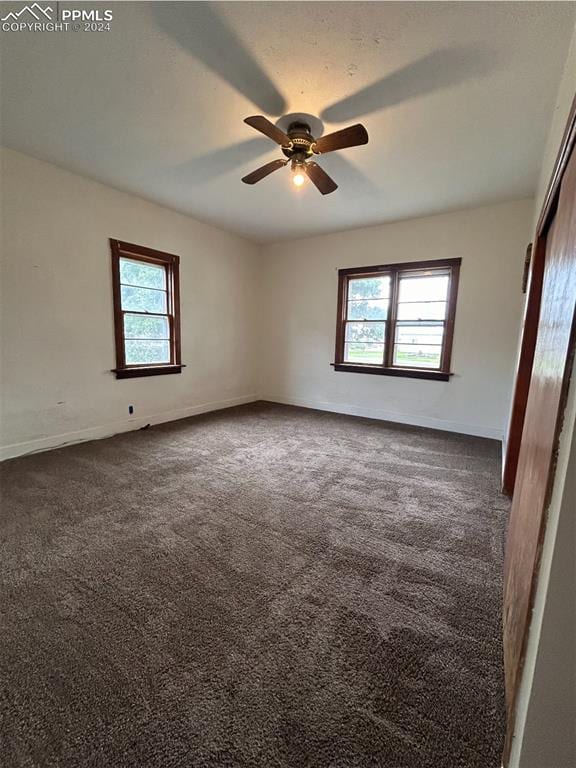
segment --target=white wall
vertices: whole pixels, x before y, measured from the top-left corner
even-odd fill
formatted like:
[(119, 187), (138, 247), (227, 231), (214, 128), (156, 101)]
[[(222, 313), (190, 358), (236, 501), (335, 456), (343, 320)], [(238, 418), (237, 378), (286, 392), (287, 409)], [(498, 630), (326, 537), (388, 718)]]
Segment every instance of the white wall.
[[(575, 724), (576, 684), (576, 574), (574, 554), (576, 547), (574, 524), (576, 505), (576, 362), (572, 374), (556, 463), (556, 474), (549, 508), (533, 614), (529, 633), (525, 664), (518, 699), (515, 730), (509, 768), (572, 768), (576, 763), (576, 729)], [(576, 33), (575, 29), (558, 92), (542, 165), (533, 219), (537, 223), (576, 90)]]
[[(87, 439), (256, 398), (255, 365), (255, 314), (259, 248), (249, 242), (153, 204), (13, 151), (2, 150), (2, 388), (2, 414), (0, 454), (3, 458), (80, 439)], [(117, 381), (110, 371), (115, 365), (110, 256), (108, 241), (111, 237), (178, 254), (181, 258), (182, 361), (187, 365), (182, 374)], [(128, 404), (135, 405), (135, 418), (128, 418)]]
[[(280, 243), (264, 247), (262, 294), (265, 302), (262, 318), (265, 334), (260, 352), (260, 391), (266, 399), (492, 437), (502, 438), (509, 405), (522, 303), (521, 280), (526, 246), (530, 239), (533, 201), (523, 200), (330, 235)], [(339, 372), (333, 370), (338, 268), (456, 257), (462, 257), (452, 361), (453, 378), (445, 382)]]
[[(2, 378), (0, 459), (111, 433), (262, 397), (500, 438), (512, 381), (512, 348), (517, 335), (521, 302), (520, 283), (531, 208), (528, 200), (275, 245), (264, 249), (215, 228), (11, 150), (2, 150)], [(338, 373), (333, 368), (337, 267), (462, 256), (463, 260), (453, 353), (454, 376), (449, 383)], [(183, 374), (118, 381), (109, 370), (115, 366), (109, 236), (181, 255)], [(135, 405), (134, 417), (128, 416), (128, 404)]]

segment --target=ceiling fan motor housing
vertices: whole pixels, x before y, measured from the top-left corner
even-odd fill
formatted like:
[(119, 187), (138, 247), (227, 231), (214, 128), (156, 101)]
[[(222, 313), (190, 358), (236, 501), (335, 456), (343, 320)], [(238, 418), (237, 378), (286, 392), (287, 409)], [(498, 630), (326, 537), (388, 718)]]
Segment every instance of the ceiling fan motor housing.
[(287, 134), (291, 141), (291, 147), (282, 147), (283, 154), (289, 158), (296, 158), (300, 156), (302, 161), (306, 158), (314, 154), (312, 148), (315, 140), (310, 131), (310, 127), (307, 123), (301, 122), (293, 122), (288, 126)]

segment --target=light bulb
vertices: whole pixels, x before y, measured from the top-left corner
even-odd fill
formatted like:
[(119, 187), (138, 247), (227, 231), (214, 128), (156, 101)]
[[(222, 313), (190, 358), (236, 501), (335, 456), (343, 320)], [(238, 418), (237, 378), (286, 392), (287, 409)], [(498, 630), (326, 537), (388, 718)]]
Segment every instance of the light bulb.
[(298, 172), (293, 175), (293, 182), (295, 186), (299, 187), (303, 185), (304, 181), (305, 178), (303, 174), (299, 172)]

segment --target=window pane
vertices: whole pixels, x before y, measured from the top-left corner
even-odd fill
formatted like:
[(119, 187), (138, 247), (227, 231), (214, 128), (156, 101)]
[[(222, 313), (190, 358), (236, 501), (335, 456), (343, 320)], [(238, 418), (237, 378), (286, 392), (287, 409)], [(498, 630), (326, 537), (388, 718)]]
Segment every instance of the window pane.
[(344, 362), (354, 362), (368, 364), (382, 364), (383, 362), (385, 333), (386, 323), (382, 322), (360, 323), (362, 322), (351, 322), (346, 325), (344, 357)]
[(409, 345), (397, 344), (394, 348), (394, 357), (393, 361), (394, 365), (405, 367), (440, 368), (441, 352), (442, 347), (439, 345), (428, 345), (424, 344), (414, 345)]
[(124, 317), (124, 335), (126, 338), (141, 339), (170, 339), (168, 317), (138, 315), (126, 314)]
[(371, 323), (351, 322), (346, 325), (345, 341), (350, 342), (379, 342), (383, 343), (385, 338), (385, 323), (377, 322)]
[(383, 365), (384, 343), (357, 343), (345, 343), (344, 348), (344, 361), (365, 364)]
[(387, 317), (389, 301), (385, 299), (369, 300), (361, 299), (363, 300), (352, 300), (348, 301), (348, 319), (355, 320), (380, 319), (385, 320)]
[(121, 304), (123, 310), (129, 310), (165, 314), (167, 311), (166, 292), (158, 290), (121, 285)]
[(417, 303), (399, 303), (397, 309), (397, 320), (431, 320), (436, 319), (441, 320), (445, 319), (446, 307), (446, 302), (442, 301), (433, 301), (435, 302)]
[(444, 328), (443, 324), (437, 323), (423, 323), (416, 325), (402, 323), (398, 323), (396, 327), (396, 342), (407, 344), (442, 344), (444, 332)]
[(348, 299), (388, 298), (390, 289), (390, 280), (389, 276), (379, 276), (377, 277), (357, 278), (349, 279), (348, 284)]
[(169, 341), (151, 340), (125, 340), (125, 350), (126, 364), (130, 365), (145, 364), (170, 363), (170, 346)]
[(165, 267), (134, 260), (120, 258), (120, 281), (121, 283), (164, 290), (166, 289), (166, 271)]
[(399, 302), (416, 302), (427, 301), (446, 300), (447, 296), (449, 278), (447, 274), (442, 276), (422, 277), (400, 277), (399, 286), (399, 294), (398, 298)]

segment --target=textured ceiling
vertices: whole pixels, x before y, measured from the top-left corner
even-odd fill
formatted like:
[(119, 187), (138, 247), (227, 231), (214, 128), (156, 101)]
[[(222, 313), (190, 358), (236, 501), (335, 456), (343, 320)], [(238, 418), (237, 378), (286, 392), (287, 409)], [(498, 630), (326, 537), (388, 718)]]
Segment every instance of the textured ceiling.
[[(507, 2), (415, 3), (312, 2), (152, 3), (88, 4), (114, 10), (110, 32), (24, 33), (2, 32), (2, 140), (3, 144), (263, 242), (379, 223), (533, 194), (558, 85), (574, 21), (574, 3)], [(371, 136), (369, 145), (324, 156), (319, 161), (341, 186), (335, 193), (324, 198), (308, 183), (297, 191), (286, 168), (251, 188), (240, 183), (241, 175), (281, 155), (277, 147), (242, 123), (244, 116), (263, 113), (273, 120), (293, 112), (310, 113), (322, 119), (325, 133), (361, 120)], [(2, 10), (20, 8), (21, 4), (2, 3)]]

